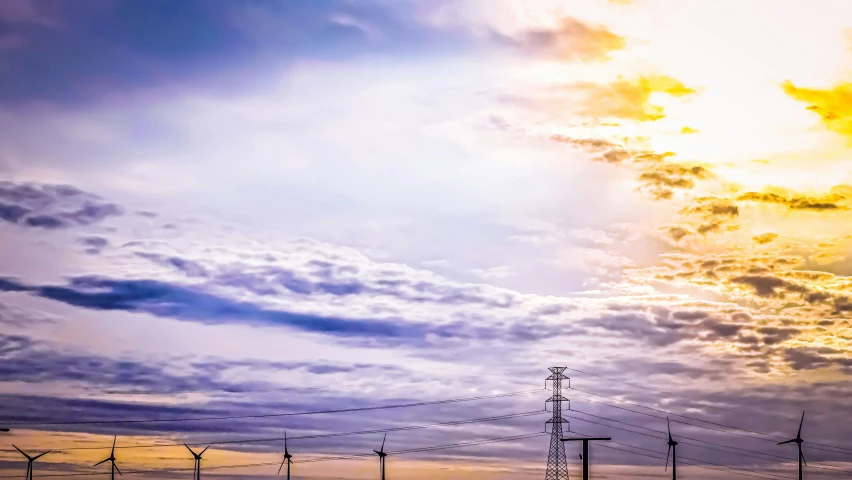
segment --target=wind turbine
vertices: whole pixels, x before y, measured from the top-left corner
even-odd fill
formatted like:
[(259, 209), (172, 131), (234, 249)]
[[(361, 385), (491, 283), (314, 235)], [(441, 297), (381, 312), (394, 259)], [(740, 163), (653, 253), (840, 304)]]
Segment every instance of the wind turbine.
[(286, 430), (284, 435), (285, 443), (285, 449), (284, 458), (280, 466), (278, 472), (279, 475), (286, 461), (288, 467), (287, 472), (287, 480), (290, 480), (290, 466), (293, 462), (292, 461), (292, 455), (289, 454), (287, 447), (287, 441)]
[(385, 457), (388, 455), (383, 450), (386, 438), (386, 433), (383, 438), (382, 446), (379, 451), (375, 450), (373, 451), (379, 456), (380, 462), (380, 466), (381, 480), (385, 480)]
[(33, 470), (32, 466), (34, 461), (44, 455), (51, 452), (49, 451), (45, 452), (38, 455), (34, 457), (30, 457), (29, 455), (13, 444), (13, 447), (26, 457), (28, 461), (27, 470), (25, 480), (32, 480), (33, 476)]
[(200, 480), (200, 464), (202, 457), (203, 453), (210, 447), (208, 446), (203, 450), (199, 453), (195, 453), (188, 445), (184, 444), (186, 448), (190, 451), (194, 458), (193, 480)]
[(108, 461), (111, 462), (111, 480), (114, 480), (114, 475), (117, 470), (119, 475), (123, 476), (115, 463), (116, 458), (115, 458), (114, 454), (116, 439), (114, 436), (114, 441), (111, 452), (110, 456), (102, 461), (95, 464), (94, 467), (104, 463)]
[(801, 433), (805, 412), (803, 412), (796, 438), (782, 442), (778, 443), (778, 445), (786, 444), (795, 442), (797, 444), (798, 452), (798, 479), (801, 480), (803, 479), (803, 461), (805, 466), (807, 466), (807, 463), (803, 455), (802, 450), (802, 446), (803, 440), (801, 437)]
[(668, 437), (668, 448), (666, 462), (666, 469), (667, 469), (669, 454), (671, 454), (672, 460), (673, 471), (672, 472), (672, 480), (676, 480), (676, 447), (678, 444), (678, 442), (674, 441), (672, 437), (670, 427), (669, 420), (667, 417)]

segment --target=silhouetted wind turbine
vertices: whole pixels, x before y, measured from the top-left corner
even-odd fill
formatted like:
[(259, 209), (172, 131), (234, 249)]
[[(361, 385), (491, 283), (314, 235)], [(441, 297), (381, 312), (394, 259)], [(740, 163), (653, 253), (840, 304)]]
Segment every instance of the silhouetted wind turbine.
[(108, 461), (111, 462), (111, 480), (114, 480), (114, 475), (117, 470), (119, 475), (123, 476), (115, 463), (116, 458), (114, 456), (115, 445), (117, 437), (114, 437), (114, 441), (111, 452), (110, 456), (102, 461), (95, 464), (94, 467), (104, 463)]
[(385, 457), (388, 455), (383, 450), (386, 438), (386, 433), (383, 438), (382, 446), (379, 451), (375, 450), (373, 451), (379, 456), (380, 462), (380, 466), (381, 480), (385, 480)]
[(666, 462), (666, 469), (667, 469), (669, 454), (671, 454), (672, 460), (673, 471), (672, 472), (672, 480), (676, 480), (676, 447), (678, 444), (678, 442), (674, 441), (672, 437), (670, 427), (669, 420), (667, 417), (668, 437), (668, 448)]
[(186, 448), (190, 451), (194, 458), (194, 463), (193, 480), (200, 480), (200, 464), (202, 457), (203, 453), (210, 447), (208, 446), (203, 450), (199, 453), (195, 453), (188, 445), (184, 444)]
[(293, 462), (292, 461), (292, 455), (289, 454), (287, 447), (287, 441), (286, 430), (284, 435), (285, 443), (285, 448), (284, 459), (283, 459), (280, 467), (279, 468), (278, 473), (279, 475), (286, 461), (288, 467), (287, 472), (287, 480), (290, 480), (290, 466)]
[(798, 479), (801, 480), (803, 479), (803, 461), (805, 466), (807, 466), (807, 463), (803, 455), (802, 450), (802, 446), (803, 440), (801, 437), (801, 433), (805, 412), (803, 412), (796, 438), (787, 441), (781, 442), (777, 445), (779, 445), (796, 442), (798, 450)]
[(51, 452), (49, 451), (45, 452), (38, 455), (34, 457), (30, 457), (29, 455), (13, 444), (13, 447), (26, 457), (28, 461), (27, 470), (25, 480), (32, 480), (33, 476), (33, 470), (32, 466), (34, 461), (44, 455)]

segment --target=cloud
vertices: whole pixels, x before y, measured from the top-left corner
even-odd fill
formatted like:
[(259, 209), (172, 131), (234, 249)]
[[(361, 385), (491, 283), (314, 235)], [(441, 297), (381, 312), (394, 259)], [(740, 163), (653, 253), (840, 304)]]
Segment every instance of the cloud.
[(735, 229), (739, 226), (733, 221), (739, 217), (739, 208), (734, 202), (729, 199), (717, 197), (701, 197), (694, 200), (692, 205), (686, 207), (681, 210), (681, 214), (698, 219), (699, 221), (694, 230), (699, 234), (704, 235), (724, 229)]
[(0, 220), (23, 226), (46, 229), (58, 229), (89, 225), (100, 222), (109, 217), (123, 215), (123, 209), (116, 204), (107, 202), (98, 196), (78, 189), (74, 186), (27, 183), (16, 183), (8, 181), (0, 181)]
[(681, 98), (695, 95), (697, 91), (670, 77), (659, 75), (649, 75), (636, 78), (622, 78), (607, 84), (603, 84), (587, 82), (572, 84), (570, 88), (577, 91), (582, 97), (581, 102), (581, 114), (600, 119), (615, 119), (632, 120), (642, 122), (655, 121), (665, 117), (663, 107), (651, 104), (651, 95), (655, 93), (663, 93), (673, 97)]
[(778, 234), (770, 232), (768, 232), (752, 237), (752, 240), (756, 243), (763, 245), (763, 244), (767, 244), (775, 240), (778, 236)]
[(687, 166), (676, 163), (660, 163), (646, 168), (639, 176), (639, 180), (642, 184), (644, 189), (648, 191), (657, 199), (671, 199), (676, 189), (691, 189), (695, 187), (695, 181), (710, 178), (710, 173), (704, 166)]
[(810, 290), (807, 288), (784, 280), (773, 276), (759, 275), (746, 275), (732, 278), (732, 282), (745, 284), (751, 286), (759, 296), (770, 297), (783, 296), (785, 292), (806, 293)]
[(665, 160), (675, 155), (671, 152), (658, 153), (646, 150), (629, 149), (624, 146), (599, 138), (576, 138), (557, 134), (550, 137), (551, 141), (569, 145), (592, 154), (595, 161), (619, 165), (630, 164), (636, 167), (640, 172), (638, 178), (641, 185), (640, 190), (648, 192), (657, 200), (671, 199), (677, 189), (689, 190), (696, 186), (696, 180), (703, 180), (713, 177), (712, 173), (704, 166), (696, 165), (687, 165)]
[(671, 152), (657, 153), (649, 150), (629, 149), (625, 146), (600, 138), (578, 138), (555, 134), (550, 137), (551, 141), (569, 145), (578, 149), (594, 154), (593, 160), (613, 164), (619, 164), (632, 163), (638, 165), (655, 164), (675, 155)]
[[(831, 349), (802, 347), (800, 348), (789, 348), (784, 350), (784, 358), (791, 366), (795, 370), (813, 370), (833, 366), (839, 366), (845, 368), (852, 367), (852, 358), (842, 357), (835, 356), (841, 352)], [(836, 355), (834, 356), (825, 356), (826, 353)]]
[(554, 28), (540, 28), (526, 31), (514, 37), (501, 37), (500, 41), (522, 48), (526, 52), (534, 54), (543, 54), (564, 61), (582, 61), (586, 62), (608, 60), (611, 52), (623, 49), (627, 43), (624, 38), (612, 32), (604, 26), (592, 26), (570, 17), (565, 17)]
[(852, 84), (848, 83), (841, 84), (831, 89), (816, 89), (795, 87), (789, 80), (781, 84), (784, 92), (795, 100), (809, 104), (807, 109), (818, 114), (828, 130), (836, 132), (846, 136), (852, 136)]
[(821, 211), (844, 210), (850, 209), (848, 205), (852, 200), (852, 187), (844, 186), (834, 186), (828, 194), (816, 197), (802, 195), (785, 191), (747, 192), (737, 196), (737, 201), (748, 202), (757, 202), (775, 204), (784, 206), (791, 210), (804, 210)]

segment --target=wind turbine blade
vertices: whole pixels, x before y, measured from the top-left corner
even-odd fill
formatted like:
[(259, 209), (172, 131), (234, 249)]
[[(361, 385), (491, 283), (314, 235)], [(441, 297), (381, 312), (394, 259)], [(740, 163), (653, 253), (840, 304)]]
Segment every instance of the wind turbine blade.
[(114, 451), (116, 443), (117, 437), (118, 436), (114, 436), (114, 441), (111, 452), (111, 456), (114, 456)]
[(797, 438), (801, 438), (801, 432), (805, 413), (804, 410), (801, 419), (800, 424), (797, 435)]
[(287, 445), (287, 435), (285, 430), (284, 434), (285, 446), (285, 455), (288, 454)]
[(796, 439), (792, 439), (790, 440), (778, 443), (778, 445), (781, 445), (791, 443), (796, 441)]
[(110, 460), (108, 457), (107, 459), (105, 459), (93, 465), (93, 466), (97, 466), (106, 462)]
[(23, 455), (28, 459), (30, 459), (29, 455), (28, 455), (19, 448), (13, 444), (12, 446)]
[(287, 458), (283, 459), (280, 466), (277, 474), (280, 474), (281, 470), (282, 470), (283, 466), (287, 459), (285, 459)]
[(807, 466), (807, 462), (803, 454), (800, 449), (800, 451), (799, 454), (805, 466)]
[(209, 447), (209, 445), (203, 449), (199, 454), (199, 458), (205, 451), (206, 453), (206, 451)]
[(667, 454), (665, 467), (664, 471), (667, 471), (667, 467), (672, 446), (670, 445), (667, 451)]
[(668, 427), (669, 433), (669, 440), (671, 443), (672, 439), (672, 425), (673, 424), (669, 423), (669, 417), (666, 417), (666, 427)]
[(113, 466), (119, 474), (121, 476), (123, 476), (120, 470), (117, 465), (113, 462)]
[(383, 449), (385, 442), (386, 438), (386, 434), (385, 432), (383, 439), (382, 445), (380, 451), (384, 452), (383, 451)]
[(35, 460), (51, 452), (52, 451), (46, 451), (32, 458), (34, 459), (31, 460)]
[(194, 458), (198, 456), (187, 444), (184, 444), (186, 448), (190, 451)]

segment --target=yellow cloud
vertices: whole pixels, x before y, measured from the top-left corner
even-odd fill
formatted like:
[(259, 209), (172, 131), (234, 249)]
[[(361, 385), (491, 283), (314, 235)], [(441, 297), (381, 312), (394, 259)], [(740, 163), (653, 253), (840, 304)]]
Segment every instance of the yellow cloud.
[(751, 238), (757, 243), (763, 245), (771, 242), (775, 240), (778, 236), (778, 234), (769, 232), (763, 234), (757, 235)]
[(741, 194), (737, 197), (737, 201), (742, 201), (768, 203), (782, 205), (792, 210), (828, 211), (845, 210), (849, 208), (848, 205), (852, 199), (852, 187), (844, 186), (836, 186), (831, 189), (830, 193), (819, 196), (810, 196), (783, 191), (748, 192)]
[(697, 93), (695, 89), (686, 86), (679, 81), (670, 77), (661, 75), (652, 75), (629, 79), (621, 78), (608, 84), (588, 83), (581, 83), (573, 85), (584, 95), (584, 102), (582, 114), (599, 118), (616, 118), (632, 120), (643, 122), (648, 121), (655, 121), (666, 117), (662, 106), (650, 104), (650, 96), (655, 93), (661, 93), (676, 97), (687, 97)]
[(789, 80), (781, 85), (787, 95), (801, 102), (809, 104), (808, 109), (818, 114), (828, 130), (852, 137), (852, 83), (844, 83), (828, 90), (795, 87)]

